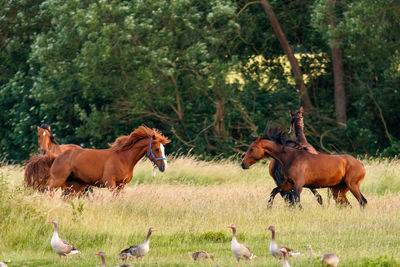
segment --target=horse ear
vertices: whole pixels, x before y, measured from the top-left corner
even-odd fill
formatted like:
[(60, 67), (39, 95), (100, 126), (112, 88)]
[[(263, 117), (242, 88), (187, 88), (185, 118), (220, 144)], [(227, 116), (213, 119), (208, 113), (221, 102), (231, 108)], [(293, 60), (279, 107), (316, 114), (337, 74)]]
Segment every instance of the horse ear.
[(256, 136), (252, 134), (251, 135), (250, 137), (252, 141), (254, 141), (258, 139), (258, 136)]
[(290, 113), (293, 118), (294, 114), (292, 111), (292, 110), (290, 110)]
[(38, 125), (37, 128), (38, 132), (40, 129), (40, 127)]
[(301, 106), (299, 109), (299, 113), (303, 113), (304, 111), (303, 107)]

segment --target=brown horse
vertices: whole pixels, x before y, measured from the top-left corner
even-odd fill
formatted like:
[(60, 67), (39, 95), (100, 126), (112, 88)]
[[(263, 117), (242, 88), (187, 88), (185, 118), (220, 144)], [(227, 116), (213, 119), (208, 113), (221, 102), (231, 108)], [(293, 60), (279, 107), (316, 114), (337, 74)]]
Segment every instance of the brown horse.
[[(294, 128), (294, 132), (296, 137), (296, 143), (289, 143), (286, 145), (292, 146), (296, 148), (305, 150), (313, 154), (319, 154), (312, 145), (308, 143), (303, 131), (304, 124), (303, 123), (303, 109), (301, 106), (298, 111), (294, 113), (290, 111), (291, 116), (291, 120), (290, 125), (291, 123), (289, 134)], [(282, 172), (282, 168), (278, 161), (277, 161), (272, 158), (270, 162), (269, 168), (269, 172), (271, 176), (274, 180), (277, 186), (278, 186), (284, 182), (284, 178)], [(294, 196), (293, 192), (287, 191), (281, 191), (280, 194), (286, 201), (292, 205), (294, 204)], [(316, 198), (318, 203), (322, 205), (323, 203), (321, 195), (314, 188), (309, 188)]]
[[(55, 159), (59, 155), (63, 152), (70, 149), (82, 149), (80, 146), (71, 144), (63, 145), (59, 145), (56, 141), (52, 132), (51, 127), (46, 124), (43, 124), (39, 127), (37, 127), (38, 133), (38, 144), (40, 148), (41, 153), (32, 157), (28, 160), (26, 164), (24, 177), (25, 183), (25, 187), (33, 187), (34, 189), (42, 192), (46, 190), (50, 176), (50, 170), (51, 166)], [(67, 187), (76, 188), (78, 184), (80, 189), (80, 183), (76, 184), (76, 182), (68, 181), (67, 183)]]
[(241, 164), (242, 168), (247, 169), (253, 164), (264, 157), (266, 154), (272, 157), (282, 165), (282, 172), (285, 180), (282, 184), (272, 190), (268, 206), (272, 207), (274, 197), (278, 192), (286, 190), (294, 190), (295, 198), (296, 203), (300, 204), (300, 194), (303, 187), (312, 188), (323, 188), (328, 187), (333, 188), (342, 195), (334, 194), (335, 200), (342, 204), (349, 204), (345, 196), (349, 189), (362, 207), (368, 202), (360, 192), (360, 185), (366, 173), (364, 167), (360, 161), (349, 155), (342, 155), (312, 154), (304, 150), (300, 150), (285, 145), (287, 141), (283, 136), (283, 133), (275, 128), (267, 126), (262, 137), (258, 137), (250, 146)]
[(167, 162), (164, 153), (164, 144), (171, 142), (157, 130), (143, 126), (141, 126), (136, 129), (128, 136), (119, 136), (109, 149), (79, 149), (68, 150), (61, 154), (54, 162), (51, 168), (50, 173), (49, 186), (51, 190), (56, 188), (63, 187), (67, 179), (71, 179), (82, 182), (82, 184), (91, 185), (102, 187), (107, 187), (118, 194), (125, 184), (130, 182), (133, 176), (133, 169), (136, 164), (146, 154), (162, 173), (167, 168)]
[(79, 146), (74, 144), (71, 144), (59, 145), (56, 141), (52, 132), (51, 127), (46, 124), (43, 124), (39, 127), (37, 127), (38, 133), (38, 144), (41, 149), (41, 154), (46, 154), (52, 157), (57, 157), (63, 152), (70, 149), (83, 149)]

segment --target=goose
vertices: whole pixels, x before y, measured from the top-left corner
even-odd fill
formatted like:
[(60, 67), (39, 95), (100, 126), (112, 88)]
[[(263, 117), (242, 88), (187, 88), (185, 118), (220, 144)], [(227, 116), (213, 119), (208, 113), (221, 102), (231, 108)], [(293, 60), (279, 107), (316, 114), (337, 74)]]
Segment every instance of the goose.
[[(105, 257), (105, 253), (101, 251), (100, 252), (96, 252), (95, 255), (99, 255), (101, 257), (102, 263), (101, 267), (106, 267)], [(120, 266), (114, 266), (117, 267), (132, 267), (132, 265), (128, 264), (124, 264)]]
[(288, 252), (286, 248), (282, 247), (281, 249), (280, 247), (280, 250), (283, 255), (283, 263), (282, 267), (291, 267), (288, 262), (287, 260), (288, 256)]
[(206, 259), (210, 258), (210, 259), (214, 260), (214, 256), (210, 254), (205, 251), (200, 251), (196, 252), (190, 252), (188, 253), (190, 257), (192, 257), (194, 261), (202, 259)]
[(321, 259), (322, 266), (337, 267), (339, 263), (339, 258), (336, 254), (332, 253), (327, 253), (322, 256)]
[(227, 227), (232, 229), (233, 235), (231, 243), (231, 250), (233, 254), (237, 260), (238, 264), (239, 267), (240, 265), (240, 259), (246, 259), (251, 261), (252, 259), (256, 257), (251, 251), (248, 247), (243, 244), (239, 243), (236, 238), (236, 226), (233, 224), (231, 224), (227, 226)]
[(118, 255), (118, 257), (122, 260), (126, 260), (128, 256), (134, 258), (141, 258), (146, 255), (149, 251), (150, 247), (149, 246), (151, 233), (158, 230), (154, 227), (150, 227), (145, 241), (144, 243), (137, 245), (130, 246), (130, 247), (126, 249), (121, 251)]
[(283, 255), (282, 251), (279, 249), (283, 248), (287, 251), (287, 255), (290, 256), (300, 255), (300, 253), (293, 250), (289, 248), (282, 246), (278, 245), (275, 240), (275, 230), (274, 226), (270, 226), (264, 229), (266, 230), (270, 230), (272, 233), (272, 237), (270, 243), (270, 252), (273, 256), (277, 258), (282, 259)]
[(54, 227), (54, 232), (51, 241), (51, 245), (53, 249), (53, 250), (59, 255), (60, 261), (62, 256), (65, 256), (67, 260), (69, 255), (77, 254), (81, 253), (75, 247), (66, 241), (61, 239), (58, 234), (58, 223), (56, 220), (52, 219), (53, 220), (48, 221), (48, 223), (53, 223)]

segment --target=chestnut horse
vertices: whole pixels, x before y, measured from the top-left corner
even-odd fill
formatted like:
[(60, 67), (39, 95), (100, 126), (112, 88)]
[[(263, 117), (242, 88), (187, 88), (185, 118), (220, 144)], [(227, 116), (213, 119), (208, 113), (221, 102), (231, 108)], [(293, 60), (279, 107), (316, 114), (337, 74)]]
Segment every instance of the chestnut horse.
[[(303, 131), (304, 124), (303, 123), (303, 109), (301, 106), (298, 111), (294, 113), (290, 111), (291, 116), (291, 120), (290, 124), (291, 124), (289, 133), (291, 133), (293, 129), (296, 137), (296, 143), (289, 143), (287, 144), (299, 149), (303, 149), (313, 154), (319, 154), (312, 145), (308, 143)], [(278, 161), (277, 161), (272, 158), (270, 162), (269, 168), (269, 172), (271, 176), (274, 180), (277, 186), (278, 186), (284, 182), (284, 179), (281, 166)], [(294, 204), (294, 197), (293, 192), (287, 191), (281, 191), (280, 194), (286, 201), (292, 205)], [(323, 203), (321, 195), (315, 189), (309, 188), (316, 198), (318, 203), (322, 205)]]
[[(54, 137), (52, 132), (51, 127), (46, 124), (43, 124), (39, 127), (37, 127), (38, 133), (38, 143), (41, 153), (32, 157), (28, 160), (26, 164), (24, 177), (25, 183), (25, 187), (33, 187), (34, 189), (42, 192), (45, 191), (48, 185), (48, 180), (50, 176), (50, 169), (52, 164), (55, 159), (59, 155), (63, 152), (70, 149), (82, 149), (80, 146), (71, 144), (63, 145), (59, 145), (56, 141)], [(67, 187), (76, 187), (75, 182), (71, 181), (67, 181)]]
[(41, 150), (41, 154), (46, 154), (52, 157), (56, 157), (58, 156), (63, 152), (70, 149), (81, 149), (81, 147), (77, 145), (72, 144), (60, 145), (57, 143), (53, 135), (53, 133), (50, 126), (46, 124), (43, 124), (39, 127), (37, 127), (38, 131), (38, 144)]
[(243, 169), (247, 169), (267, 154), (272, 157), (281, 164), (284, 178), (284, 182), (272, 190), (270, 200), (269, 198), (268, 207), (272, 207), (274, 196), (281, 191), (290, 190), (294, 190), (295, 198), (295, 202), (300, 205), (300, 194), (303, 187), (312, 188), (322, 188), (329, 187), (334, 189), (342, 195), (333, 195), (336, 201), (342, 204), (349, 204), (345, 196), (349, 189), (363, 208), (368, 203), (360, 191), (360, 185), (366, 173), (364, 167), (360, 161), (349, 155), (344, 155), (312, 154), (306, 151), (286, 146), (286, 141), (282, 132), (274, 128), (267, 126), (262, 137), (257, 137), (249, 147), (242, 161), (241, 165)]
[(68, 178), (79, 181), (83, 184), (109, 188), (117, 194), (123, 189), (124, 185), (130, 182), (133, 176), (133, 168), (140, 159), (146, 155), (158, 168), (162, 172), (167, 168), (167, 162), (164, 153), (164, 145), (171, 141), (162, 135), (158, 130), (149, 128), (144, 126), (141, 126), (136, 129), (128, 136), (119, 136), (109, 149), (74, 149), (66, 151), (56, 158), (51, 168), (50, 173), (49, 186), (51, 190), (64, 186)]

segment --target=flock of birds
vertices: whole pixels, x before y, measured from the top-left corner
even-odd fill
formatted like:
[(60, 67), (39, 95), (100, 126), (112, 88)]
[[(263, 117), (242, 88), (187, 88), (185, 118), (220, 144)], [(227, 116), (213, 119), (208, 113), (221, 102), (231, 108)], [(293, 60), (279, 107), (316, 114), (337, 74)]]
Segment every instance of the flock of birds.
[[(62, 256), (65, 256), (67, 260), (69, 255), (80, 254), (80, 252), (72, 245), (58, 236), (58, 222), (54, 219), (47, 222), (54, 224), (54, 230), (51, 242), (51, 246), (55, 252), (59, 255), (60, 261)], [(128, 248), (123, 250), (118, 254), (118, 258), (125, 261), (129, 258), (136, 259), (141, 259), (150, 251), (150, 237), (153, 232), (158, 230), (156, 228), (150, 227), (145, 241), (141, 244), (133, 245)], [(294, 250), (284, 246), (278, 245), (275, 239), (275, 230), (274, 226), (270, 226), (264, 229), (271, 231), (272, 235), (269, 250), (272, 256), (283, 261), (283, 267), (289, 267), (288, 258), (293, 256), (300, 255), (300, 253), (295, 251)], [(252, 261), (252, 259), (256, 257), (246, 245), (239, 243), (236, 237), (236, 226), (233, 224), (226, 226), (232, 229), (233, 234), (231, 244), (231, 250), (237, 261), (239, 267), (241, 259)], [(338, 267), (339, 261), (339, 257), (333, 253), (324, 254), (321, 259), (322, 266)], [(204, 251), (200, 251), (196, 252), (189, 252), (189, 254), (194, 260), (207, 259), (214, 259), (214, 256)], [(94, 253), (101, 257), (102, 263), (101, 267), (106, 267), (105, 254), (103, 251)], [(124, 264), (118, 267), (133, 267), (129, 264)], [(308, 246), (310, 253), (313, 254), (311, 246)], [(2, 267), (1, 262), (0, 267)]]

